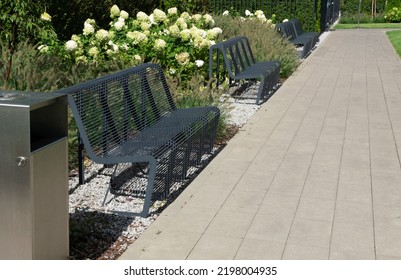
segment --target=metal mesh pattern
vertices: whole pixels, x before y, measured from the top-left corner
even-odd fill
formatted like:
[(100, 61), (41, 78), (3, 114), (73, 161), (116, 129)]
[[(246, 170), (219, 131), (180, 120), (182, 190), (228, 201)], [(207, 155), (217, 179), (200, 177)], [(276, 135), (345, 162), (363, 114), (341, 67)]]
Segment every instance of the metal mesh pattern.
[[(278, 61), (256, 62), (247, 37), (243, 36), (239, 36), (214, 45), (210, 48), (209, 59), (209, 78), (213, 77), (215, 72), (218, 81), (220, 78), (220, 72), (228, 72), (229, 77), (234, 80), (247, 80), (258, 79), (262, 81), (258, 91), (256, 102), (258, 105), (261, 98), (267, 97), (276, 85), (279, 77), (280, 69), (280, 62)], [(214, 54), (217, 57), (213, 57)]]
[(145, 195), (145, 203), (143, 215), (147, 215), (149, 206), (156, 200), (167, 195), (171, 186), (175, 181), (185, 179), (188, 168), (201, 163), (202, 155), (211, 151), (214, 143), (219, 115), (219, 109), (215, 107), (205, 107), (182, 109), (176, 108), (166, 82), (165, 77), (160, 66), (155, 64), (143, 64), (143, 65), (119, 72), (105, 77), (90, 81), (62, 90), (68, 94), (68, 99), (82, 139), (89, 157), (96, 162), (105, 164), (132, 163), (148, 163), (147, 185), (144, 189)]

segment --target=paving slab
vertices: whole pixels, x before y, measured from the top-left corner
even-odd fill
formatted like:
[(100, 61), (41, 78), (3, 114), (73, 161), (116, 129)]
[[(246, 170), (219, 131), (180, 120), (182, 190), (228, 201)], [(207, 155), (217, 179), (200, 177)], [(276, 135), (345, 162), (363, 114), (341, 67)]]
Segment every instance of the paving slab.
[(330, 33), (296, 71), (252, 117), (239, 132), (186, 189), (126, 251), (120, 259), (349, 259), (401, 259), (401, 63), (383, 30), (338, 30)]

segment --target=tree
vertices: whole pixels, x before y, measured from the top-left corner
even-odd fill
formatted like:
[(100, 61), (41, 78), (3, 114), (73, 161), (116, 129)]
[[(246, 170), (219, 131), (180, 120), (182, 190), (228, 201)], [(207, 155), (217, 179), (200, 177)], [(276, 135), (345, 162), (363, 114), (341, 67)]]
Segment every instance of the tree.
[(8, 81), (11, 70), (13, 55), (17, 49), (19, 43), (27, 40), (32, 43), (39, 43), (41, 39), (46, 39), (48, 42), (50, 38), (56, 39), (56, 34), (51, 25), (51, 16), (44, 11), (44, 8), (31, 0), (1, 0), (0, 5), (0, 46), (8, 48), (9, 54), (5, 76), (5, 81)]

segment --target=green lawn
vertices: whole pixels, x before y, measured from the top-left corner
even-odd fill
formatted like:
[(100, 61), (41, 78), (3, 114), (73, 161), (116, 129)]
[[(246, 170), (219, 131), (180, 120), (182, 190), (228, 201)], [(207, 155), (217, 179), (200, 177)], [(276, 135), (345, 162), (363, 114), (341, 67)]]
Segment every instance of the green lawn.
[[(361, 23), (359, 26), (360, 28), (369, 29), (373, 29), (392, 28), (401, 28), (401, 23)], [(358, 24), (338, 24), (334, 26), (334, 29), (355, 29), (358, 27)]]
[(389, 31), (388, 30), (387, 35), (389, 39), (396, 51), (400, 58), (401, 56), (401, 30), (398, 30), (394, 31)]

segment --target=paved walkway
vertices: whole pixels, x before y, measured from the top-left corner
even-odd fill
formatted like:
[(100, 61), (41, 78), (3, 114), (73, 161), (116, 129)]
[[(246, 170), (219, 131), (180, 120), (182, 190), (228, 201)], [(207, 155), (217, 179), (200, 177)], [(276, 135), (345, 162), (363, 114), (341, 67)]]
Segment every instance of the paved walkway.
[(296, 72), (250, 120), (227, 146), (126, 252), (120, 259), (401, 259), (401, 174), (400, 163), (401, 135), (401, 64), (383, 30), (346, 30), (332, 32)]

